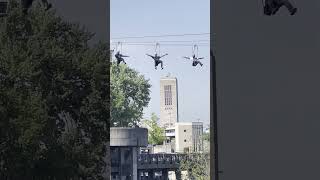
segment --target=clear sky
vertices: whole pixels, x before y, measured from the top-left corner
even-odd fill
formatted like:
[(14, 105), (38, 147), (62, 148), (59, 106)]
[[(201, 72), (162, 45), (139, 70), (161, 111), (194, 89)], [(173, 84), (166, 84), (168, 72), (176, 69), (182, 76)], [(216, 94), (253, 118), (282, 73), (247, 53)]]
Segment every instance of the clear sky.
[[(179, 121), (197, 121), (198, 118), (206, 124), (209, 124), (210, 110), (209, 112), (210, 100), (210, 87), (209, 66), (210, 68), (209, 46), (204, 44), (209, 44), (210, 36), (208, 35), (173, 37), (130, 39), (121, 39), (123, 43), (122, 48), (122, 53), (131, 56), (125, 60), (129, 66), (135, 69), (149, 79), (152, 86), (151, 91), (151, 100), (148, 107), (144, 111), (146, 118), (150, 117), (151, 112), (155, 112), (159, 117), (160, 107), (160, 91), (159, 87), (160, 83), (160, 78), (165, 76), (169, 73), (178, 79), (179, 107)], [(115, 38), (122, 37), (163, 35), (170, 34), (183, 34), (206, 33), (210, 33), (210, 0), (134, 0), (111, 0), (111, 32), (110, 37), (113, 42), (117, 42), (120, 40)], [(155, 50), (155, 46), (126, 44), (130, 42), (150, 42), (159, 41), (160, 45), (161, 54), (168, 53), (169, 55), (163, 58), (164, 64), (164, 69), (159, 68), (155, 71), (153, 60), (144, 54), (154, 54)], [(182, 58), (182, 56), (192, 56), (192, 45), (195, 43), (199, 44), (199, 49), (198, 53), (199, 57), (204, 57), (203, 62), (204, 66), (193, 67), (191, 61)], [(169, 43), (160, 41), (194, 41), (190, 42)], [(178, 46), (174, 44), (184, 44)]]

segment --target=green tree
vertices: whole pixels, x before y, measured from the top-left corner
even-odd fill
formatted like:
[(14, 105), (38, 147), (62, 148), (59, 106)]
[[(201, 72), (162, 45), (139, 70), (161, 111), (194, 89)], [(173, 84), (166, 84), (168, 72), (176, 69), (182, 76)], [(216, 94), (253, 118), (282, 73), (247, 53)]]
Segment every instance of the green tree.
[(195, 153), (193, 154), (187, 154), (185, 158), (180, 162), (180, 171), (187, 171), (187, 175), (190, 180), (210, 180), (210, 154), (208, 153)]
[(159, 127), (157, 123), (158, 119), (158, 118), (155, 113), (152, 113), (151, 118), (150, 120), (144, 120), (144, 122), (143, 123), (148, 126), (148, 138), (149, 144), (155, 145), (159, 145), (164, 143), (163, 142), (165, 139), (164, 133), (164, 128)]
[(111, 68), (111, 88), (110, 86), (111, 94), (111, 126), (118, 127), (132, 127), (138, 124), (142, 118), (143, 114), (143, 108), (147, 106), (150, 100), (150, 87), (149, 80), (146, 80), (143, 75), (141, 75), (136, 71), (123, 64), (117, 65), (116, 63), (112, 63)]
[(211, 142), (210, 141), (210, 132), (203, 132), (203, 140)]
[(109, 141), (109, 123), (110, 119), (109, 108), (109, 48), (107, 44), (99, 43), (93, 47), (87, 44), (93, 35), (76, 24), (65, 22), (53, 12), (48, 12), (39, 6), (33, 7), (27, 15), (23, 14), (20, 5), (17, 1), (11, 0), (8, 17), (0, 19), (0, 179), (68, 179), (72, 178), (93, 179), (103, 179), (105, 168), (106, 145)]

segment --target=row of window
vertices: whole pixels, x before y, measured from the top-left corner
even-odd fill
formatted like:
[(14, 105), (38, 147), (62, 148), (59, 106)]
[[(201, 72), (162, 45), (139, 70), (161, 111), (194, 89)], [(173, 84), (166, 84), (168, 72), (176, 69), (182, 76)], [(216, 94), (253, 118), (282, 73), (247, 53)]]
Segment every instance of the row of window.
[(171, 85), (165, 85), (164, 88), (165, 104), (166, 105), (172, 105), (172, 96)]

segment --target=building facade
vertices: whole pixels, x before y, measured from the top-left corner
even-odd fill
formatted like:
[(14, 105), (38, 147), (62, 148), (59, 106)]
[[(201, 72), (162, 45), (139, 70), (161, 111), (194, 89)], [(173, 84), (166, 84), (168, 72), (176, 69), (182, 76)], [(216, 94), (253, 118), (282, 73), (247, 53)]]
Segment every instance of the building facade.
[(176, 124), (175, 129), (175, 151), (178, 153), (199, 152), (203, 152), (203, 123), (199, 122), (181, 122)]
[(159, 124), (160, 126), (165, 128), (174, 127), (176, 122), (179, 122), (178, 111), (178, 89), (177, 78), (173, 77), (169, 77), (171, 76), (169, 75), (165, 77), (160, 79), (160, 119)]
[(177, 123), (176, 123), (174, 128), (166, 128), (165, 133), (166, 141), (165, 139), (164, 146), (163, 144), (160, 149), (156, 150), (159, 152), (172, 153), (185, 153), (202, 152), (204, 151), (203, 134), (203, 123), (201, 122), (179, 122)]

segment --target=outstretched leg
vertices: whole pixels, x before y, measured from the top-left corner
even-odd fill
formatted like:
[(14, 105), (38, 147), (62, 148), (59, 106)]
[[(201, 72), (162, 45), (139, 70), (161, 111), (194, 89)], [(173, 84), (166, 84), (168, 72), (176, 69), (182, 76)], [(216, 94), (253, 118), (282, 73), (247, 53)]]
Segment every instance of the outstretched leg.
[(119, 59), (117, 59), (117, 64), (118, 66), (121, 62), (121, 60)]
[(157, 69), (158, 64), (159, 64), (157, 60), (155, 60), (155, 69)]
[(264, 6), (264, 13), (265, 15), (269, 15), (270, 16), (272, 14), (273, 4), (272, 0), (265, 0), (264, 3), (265, 1)]
[(286, 8), (287, 8), (291, 15), (294, 15), (296, 13), (297, 9), (298, 8), (293, 7), (293, 5), (287, 0), (279, 0), (282, 7), (283, 4)]
[(163, 61), (159, 60), (160, 65), (161, 63), (161, 67), (163, 70)]
[(121, 60), (125, 65), (126, 63), (124, 59), (125, 58), (121, 58)]

